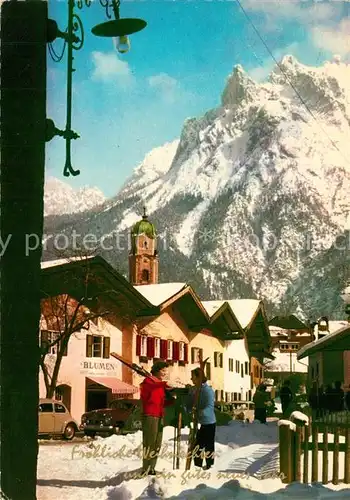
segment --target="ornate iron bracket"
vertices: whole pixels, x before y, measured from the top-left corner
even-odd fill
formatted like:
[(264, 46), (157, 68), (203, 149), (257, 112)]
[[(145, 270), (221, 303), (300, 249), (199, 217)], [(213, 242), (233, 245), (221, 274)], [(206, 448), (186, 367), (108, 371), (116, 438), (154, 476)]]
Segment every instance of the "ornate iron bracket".
[[(54, 20), (48, 20), (47, 31), (47, 41), (50, 45), (57, 38), (62, 38), (65, 43), (61, 56), (57, 56), (52, 48), (56, 62), (62, 59), (65, 47), (67, 47), (67, 92), (66, 125), (65, 130), (57, 129), (52, 119), (47, 119), (46, 141), (50, 141), (54, 136), (60, 136), (64, 138), (66, 142), (66, 159), (63, 174), (66, 177), (79, 175), (81, 171), (73, 169), (71, 161), (71, 141), (81, 137), (71, 129), (72, 115), (72, 93), (73, 73), (75, 69), (73, 65), (74, 58), (73, 51), (82, 49), (84, 42), (84, 31), (83, 24), (80, 18), (74, 11), (75, 6), (81, 10), (84, 6), (90, 7), (92, 0), (68, 0), (68, 26), (65, 32), (59, 30), (57, 24)], [(122, 40), (122, 44), (127, 45), (126, 49), (120, 46), (118, 50), (121, 52), (126, 52), (130, 46), (126, 41), (128, 35), (141, 30), (148, 24), (144, 21), (139, 19), (120, 19), (119, 9), (120, 5), (120, 0), (99, 0), (101, 6), (105, 8), (107, 18), (111, 19), (111, 14), (110, 10), (112, 9), (115, 17), (115, 21), (110, 21), (96, 26), (92, 31), (95, 35), (99, 36), (118, 37)]]

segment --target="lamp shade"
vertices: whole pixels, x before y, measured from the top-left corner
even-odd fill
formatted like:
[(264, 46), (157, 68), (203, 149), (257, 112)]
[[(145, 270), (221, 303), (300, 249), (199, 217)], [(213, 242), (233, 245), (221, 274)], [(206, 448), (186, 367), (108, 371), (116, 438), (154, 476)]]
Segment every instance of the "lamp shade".
[(109, 21), (99, 24), (92, 28), (92, 33), (97, 36), (106, 37), (118, 37), (132, 34), (142, 30), (148, 25), (145, 20), (134, 18), (124, 18), (116, 20)]

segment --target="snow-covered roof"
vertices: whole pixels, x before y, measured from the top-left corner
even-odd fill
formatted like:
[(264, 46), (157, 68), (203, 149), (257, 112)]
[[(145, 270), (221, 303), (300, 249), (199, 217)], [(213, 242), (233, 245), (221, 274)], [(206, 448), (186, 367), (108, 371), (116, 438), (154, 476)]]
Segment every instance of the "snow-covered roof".
[(94, 258), (94, 256), (86, 256), (82, 257), (78, 256), (79, 257), (71, 257), (54, 260), (45, 261), (41, 262), (41, 269), (50, 268), (48, 267), (53, 267), (79, 261), (85, 261)]
[(302, 363), (297, 360), (296, 353), (288, 354), (290, 353), (281, 353), (278, 349), (272, 350), (272, 354), (275, 358), (275, 359), (266, 363), (266, 371), (271, 372), (290, 372), (290, 363), (292, 357), (292, 371), (299, 373), (307, 373), (308, 369), (308, 365), (307, 361), (303, 361)]
[(222, 300), (217, 300), (215, 301), (202, 301), (202, 304), (205, 309), (210, 317), (214, 315), (219, 308), (226, 302)]
[(164, 283), (160, 284), (140, 285), (134, 287), (137, 291), (143, 295), (149, 302), (155, 306), (159, 306), (174, 296), (186, 287), (188, 285), (185, 283)]
[[(320, 333), (323, 334), (327, 334), (335, 332), (344, 327), (348, 326), (348, 322), (345, 320), (331, 320), (328, 322), (328, 326), (329, 330), (328, 331), (324, 331), (320, 330)], [(315, 328), (315, 332), (319, 331), (318, 330), (318, 326), (316, 324)]]
[(237, 299), (235, 300), (231, 300), (203, 301), (202, 303), (207, 312), (210, 317), (214, 315), (217, 310), (226, 302), (228, 303), (240, 324), (243, 329), (249, 324), (257, 310), (261, 301), (254, 299)]
[(236, 317), (240, 324), (243, 329), (249, 324), (257, 310), (261, 301), (254, 299), (238, 299), (234, 300), (210, 300), (202, 302), (205, 309), (211, 318), (226, 301), (231, 308), (233, 313)]
[(235, 300), (227, 300), (233, 312), (237, 318), (243, 328), (246, 328), (250, 322), (253, 318), (260, 304), (260, 301), (255, 299), (239, 299)]
[[(329, 343), (331, 343), (337, 339), (337, 337), (350, 335), (350, 324), (346, 322), (346, 325), (341, 328), (326, 335), (320, 339), (309, 343), (299, 350), (297, 356), (299, 360), (310, 355), (314, 351), (318, 351), (319, 347), (321, 349)], [(350, 343), (350, 338), (349, 341)]]

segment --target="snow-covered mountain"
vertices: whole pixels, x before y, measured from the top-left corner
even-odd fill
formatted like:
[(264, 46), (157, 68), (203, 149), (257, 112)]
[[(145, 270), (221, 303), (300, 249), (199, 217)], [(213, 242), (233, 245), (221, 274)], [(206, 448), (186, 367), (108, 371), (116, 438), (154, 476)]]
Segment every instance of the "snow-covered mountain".
[(73, 189), (70, 185), (54, 177), (50, 177), (45, 181), (44, 196), (44, 216), (54, 215), (70, 214), (89, 210), (101, 204), (105, 201), (105, 197), (101, 190), (96, 187), (85, 187), (77, 189)]
[(255, 296), (263, 297), (275, 312), (301, 312), (306, 317), (322, 314), (339, 315), (341, 310), (339, 292), (344, 284), (348, 262), (350, 206), (350, 156), (348, 152), (350, 137), (350, 66), (336, 59), (317, 68), (302, 65), (293, 56), (285, 56), (272, 73), (268, 82), (258, 84), (247, 75), (241, 66), (235, 66), (222, 93), (221, 106), (206, 113), (203, 117), (188, 119), (184, 124), (180, 139), (150, 152), (115, 198), (104, 204), (102, 211), (75, 223), (82, 234), (93, 232), (103, 240), (106, 249), (108, 240), (114, 249), (100, 252), (125, 273), (127, 265), (127, 249), (125, 232), (139, 219), (144, 205), (160, 234), (160, 281), (191, 281), (203, 298), (240, 298)]

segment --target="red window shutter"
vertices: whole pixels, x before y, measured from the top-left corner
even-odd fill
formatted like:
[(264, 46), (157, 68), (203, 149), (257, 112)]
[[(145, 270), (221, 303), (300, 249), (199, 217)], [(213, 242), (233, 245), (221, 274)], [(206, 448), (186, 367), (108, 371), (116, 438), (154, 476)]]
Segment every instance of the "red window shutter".
[(165, 339), (161, 339), (160, 350), (160, 358), (164, 360), (167, 359), (167, 341)]
[(188, 363), (188, 344), (185, 344), (184, 347), (184, 362), (187, 363)]
[(147, 337), (147, 357), (150, 358), (154, 358), (155, 352), (155, 339), (152, 337)]
[(136, 355), (139, 356), (141, 355), (141, 337), (142, 336), (138, 335), (136, 337)]
[(179, 359), (179, 343), (177, 342), (173, 342), (173, 360), (178, 361)]

